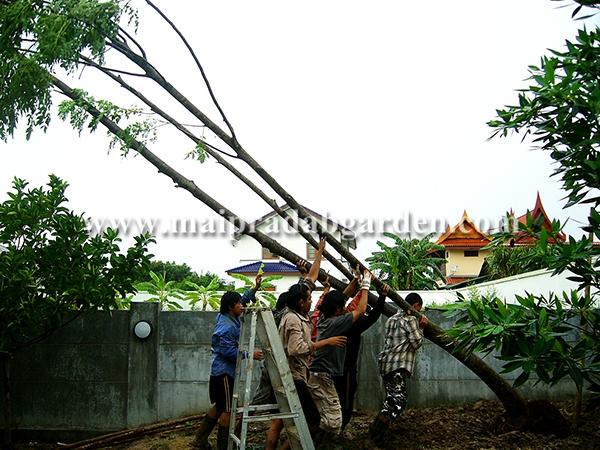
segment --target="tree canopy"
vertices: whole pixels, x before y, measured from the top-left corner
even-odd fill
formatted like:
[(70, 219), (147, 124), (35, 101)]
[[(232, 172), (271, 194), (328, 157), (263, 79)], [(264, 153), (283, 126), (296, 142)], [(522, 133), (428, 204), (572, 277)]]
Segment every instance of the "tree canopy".
[[(551, 50), (551, 56), (543, 56), (540, 66), (530, 66), (532, 84), (520, 92), (518, 104), (497, 111), (498, 117), (488, 123), (495, 129), (494, 135), (506, 135), (512, 131), (534, 136), (534, 145), (549, 153), (556, 163), (555, 175), (560, 176), (568, 198), (567, 205), (590, 204), (589, 224), (583, 229), (590, 234), (577, 239), (571, 236), (565, 243), (560, 240), (561, 223), (555, 222), (550, 230), (541, 228), (531, 220), (519, 225), (519, 232), (533, 237), (536, 243), (533, 249), (556, 274), (570, 272), (569, 279), (578, 283), (579, 289), (559, 295), (542, 296), (528, 295), (517, 296), (518, 305), (510, 305), (495, 297), (472, 299), (452, 306), (452, 314), (459, 319), (455, 328), (450, 331), (464, 349), (484, 351), (499, 350), (505, 372), (521, 370), (514, 384), (519, 386), (536, 373), (539, 381), (553, 385), (565, 377), (571, 377), (577, 388), (577, 412), (581, 406), (581, 393), (585, 385), (596, 393), (600, 391), (600, 312), (599, 308), (600, 268), (600, 247), (594, 245), (594, 238), (600, 239), (600, 130), (600, 29), (590, 30), (581, 29), (574, 41), (566, 41), (566, 51)], [(500, 248), (513, 238), (514, 230), (505, 230), (495, 236), (493, 244)], [(597, 6), (598, 2), (581, 2), (574, 15), (587, 3)]]
[(135, 236), (135, 244), (124, 253), (120, 252), (118, 232), (108, 228), (102, 235), (89, 236), (84, 218), (66, 207), (67, 199), (65, 195), (67, 183), (53, 175), (45, 187), (29, 188), (27, 181), (15, 179), (7, 200), (0, 204), (0, 274), (0, 351), (11, 351), (27, 344), (33, 339), (54, 331), (65, 319), (65, 314), (74, 314), (94, 309), (111, 309), (119, 307), (119, 298), (135, 291), (133, 284), (139, 276), (147, 271), (150, 258), (147, 247), (154, 240), (148, 235)]

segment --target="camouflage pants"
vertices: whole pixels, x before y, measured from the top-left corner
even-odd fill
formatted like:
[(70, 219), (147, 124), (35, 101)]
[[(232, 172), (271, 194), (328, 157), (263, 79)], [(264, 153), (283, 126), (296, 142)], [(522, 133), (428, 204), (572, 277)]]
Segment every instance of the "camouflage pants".
[(385, 390), (385, 397), (380, 415), (384, 416), (393, 421), (405, 412), (408, 396), (407, 387), (407, 383), (409, 376), (408, 372), (403, 369), (399, 369), (399, 370), (389, 373), (383, 376), (383, 383)]

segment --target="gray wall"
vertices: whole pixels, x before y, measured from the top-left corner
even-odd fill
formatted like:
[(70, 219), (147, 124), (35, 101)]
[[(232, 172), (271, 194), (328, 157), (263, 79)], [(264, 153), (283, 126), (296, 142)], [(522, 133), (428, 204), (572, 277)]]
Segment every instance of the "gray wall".
[[(216, 312), (159, 312), (157, 303), (135, 303), (130, 311), (98, 312), (90, 313), (74, 321), (54, 334), (46, 341), (16, 354), (12, 364), (13, 384), (12, 389), (14, 423), (19, 430), (44, 430), (64, 438), (97, 434), (202, 412), (208, 408), (208, 385), (210, 366), (210, 340)], [(427, 340), (418, 355), (416, 370), (410, 386), (410, 405), (427, 406), (474, 401), (483, 398), (494, 398), (493, 393), (474, 375), (459, 362)], [(364, 335), (360, 361), (359, 386), (356, 404), (358, 409), (375, 410), (381, 405), (382, 389), (375, 358), (382, 346), (384, 318)], [(540, 385), (526, 384), (522, 389), (524, 395), (531, 398), (572, 398), (574, 387), (566, 381), (550, 389)], [(132, 331), (135, 323), (143, 319), (152, 323), (153, 333), (145, 340), (136, 339)], [(431, 312), (430, 317), (445, 328), (451, 325), (437, 314)], [(491, 357), (487, 360), (493, 367), (500, 368), (500, 363)], [(514, 379), (517, 374), (508, 374), (507, 379)]]

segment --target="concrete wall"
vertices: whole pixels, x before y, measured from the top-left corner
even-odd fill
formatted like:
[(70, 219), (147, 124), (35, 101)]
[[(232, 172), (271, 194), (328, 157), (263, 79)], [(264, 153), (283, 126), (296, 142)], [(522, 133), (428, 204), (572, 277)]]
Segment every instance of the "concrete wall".
[[(68, 440), (202, 412), (208, 408), (208, 385), (210, 365), (210, 341), (216, 313), (188, 311), (176, 312), (159, 312), (156, 303), (134, 303), (131, 311), (97, 312), (88, 314), (72, 322), (46, 341), (17, 354), (12, 362), (14, 422), (18, 430), (44, 431), (46, 436)], [(495, 397), (482, 382), (459, 362), (436, 346), (426, 341), (418, 356), (416, 371), (410, 386), (410, 405), (425, 406), (465, 402)], [(375, 358), (382, 346), (384, 318), (364, 335), (360, 359), (359, 388), (356, 401), (357, 408), (374, 411), (380, 407), (382, 389)], [(522, 389), (527, 397), (571, 398), (574, 388), (566, 381), (550, 389), (529, 384)], [(153, 333), (142, 341), (134, 336), (133, 327), (140, 320), (151, 322)], [(446, 328), (451, 324), (431, 312), (431, 319)], [(491, 357), (489, 363), (498, 369), (501, 365)], [(513, 379), (519, 374), (510, 374), (508, 379)], [(253, 378), (258, 376), (258, 366)]]

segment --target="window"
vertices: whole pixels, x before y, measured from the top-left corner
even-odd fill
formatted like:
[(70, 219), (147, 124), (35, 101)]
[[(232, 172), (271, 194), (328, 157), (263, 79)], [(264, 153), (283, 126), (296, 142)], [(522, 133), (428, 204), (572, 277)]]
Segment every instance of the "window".
[(264, 247), (262, 247), (262, 259), (278, 259), (278, 256), (270, 252), (270, 250)]
[(477, 250), (465, 250), (464, 253), (464, 257), (478, 257), (479, 255), (479, 251)]
[(315, 259), (316, 249), (313, 247), (308, 243), (306, 245), (306, 255), (307, 260), (311, 261)]

